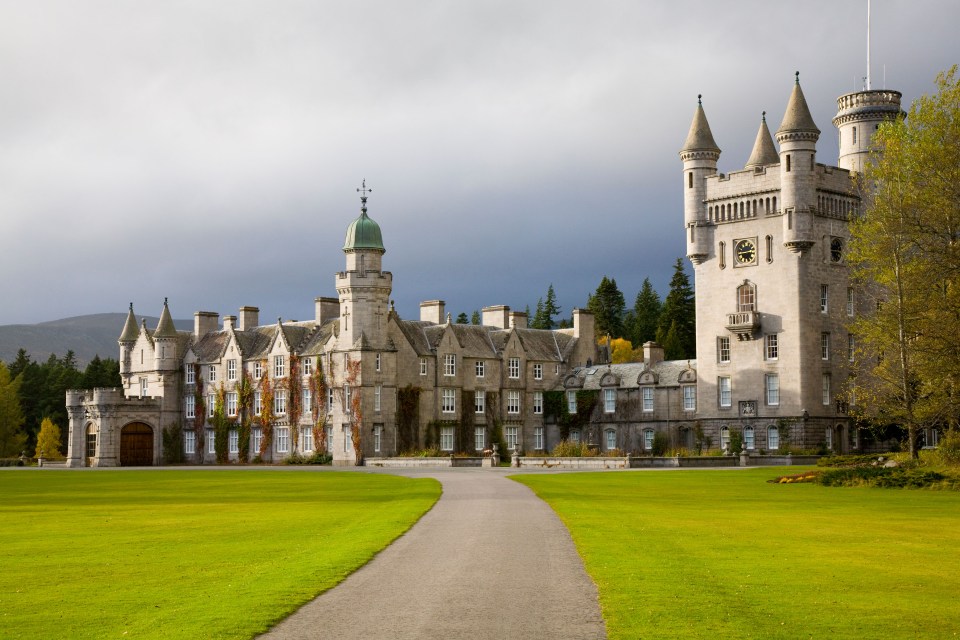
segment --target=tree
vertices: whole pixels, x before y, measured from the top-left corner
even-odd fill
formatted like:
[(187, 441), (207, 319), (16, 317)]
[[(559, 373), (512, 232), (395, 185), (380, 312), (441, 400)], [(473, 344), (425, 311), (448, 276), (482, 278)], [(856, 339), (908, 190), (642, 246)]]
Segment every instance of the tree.
[(530, 328), (539, 329), (545, 329), (547, 322), (544, 316), (544, 306), (543, 299), (539, 298), (536, 306), (536, 310), (534, 315), (531, 319), (529, 323)]
[(48, 418), (43, 418), (37, 440), (34, 458), (42, 458), (40, 457), (57, 459), (63, 457), (60, 451), (61, 445), (61, 429)]
[(610, 360), (612, 364), (618, 364), (636, 361), (636, 354), (630, 341), (623, 338), (613, 338), (610, 344)]
[(478, 310), (474, 310), (471, 317), (471, 324), (474, 325), (480, 325), (481, 323), (481, 318), (480, 314)]
[(461, 312), (457, 317), (456, 322), (458, 324), (468, 324), (469, 322), (468, 316), (465, 312)]
[(588, 298), (587, 308), (595, 317), (596, 336), (607, 335), (613, 338), (623, 337), (623, 316), (625, 305), (624, 297), (618, 288), (615, 279), (609, 279), (604, 275), (595, 293)]
[(541, 328), (548, 329), (553, 329), (556, 325), (554, 318), (560, 314), (562, 309), (557, 303), (556, 295), (552, 283), (548, 287), (547, 293), (543, 305), (543, 317), (545, 325)]
[(20, 377), (11, 378), (10, 373), (5, 364), (0, 360), (0, 457), (11, 457), (16, 456), (23, 452), (26, 444), (26, 435), (22, 430), (24, 423), (24, 418), (19, 399)]
[(635, 300), (633, 311), (633, 322), (631, 328), (631, 338), (633, 343), (639, 347), (649, 341), (656, 340), (657, 329), (662, 308), (662, 303), (658, 294), (653, 288), (648, 278), (645, 278)]
[[(658, 323), (656, 339), (664, 348), (666, 360), (690, 359), (696, 357), (696, 321), (694, 292), (684, 268), (683, 259), (677, 258), (670, 284), (670, 290), (663, 304)], [(672, 330), (674, 336), (668, 336)]]
[(866, 299), (850, 329), (857, 342), (857, 352), (847, 395), (853, 414), (877, 426), (894, 423), (906, 428), (910, 455), (917, 457), (917, 439), (921, 429), (937, 426), (956, 427), (960, 404), (960, 344), (955, 337), (960, 333), (960, 275), (960, 86), (956, 66), (937, 77), (938, 94), (919, 98), (911, 108), (908, 117), (881, 125), (874, 138), (876, 153), (864, 173), (862, 185), (869, 195), (864, 215), (852, 222), (847, 257), (859, 290)]

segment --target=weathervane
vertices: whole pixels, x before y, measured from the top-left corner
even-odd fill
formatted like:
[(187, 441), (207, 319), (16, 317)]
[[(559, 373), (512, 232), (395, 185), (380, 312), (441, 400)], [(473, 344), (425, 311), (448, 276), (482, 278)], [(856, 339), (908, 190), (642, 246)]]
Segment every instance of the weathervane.
[(364, 214), (368, 210), (366, 209), (367, 193), (372, 193), (372, 188), (366, 188), (365, 179), (362, 182), (362, 187), (355, 190), (361, 194), (361, 201), (362, 205), (361, 209)]

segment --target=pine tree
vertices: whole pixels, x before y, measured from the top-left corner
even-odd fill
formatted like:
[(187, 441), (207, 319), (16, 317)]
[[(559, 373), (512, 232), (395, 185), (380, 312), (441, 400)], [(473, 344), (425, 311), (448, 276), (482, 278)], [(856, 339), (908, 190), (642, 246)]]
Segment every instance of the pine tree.
[(608, 335), (612, 338), (623, 338), (623, 317), (625, 306), (624, 296), (618, 288), (615, 279), (609, 279), (604, 275), (595, 293), (588, 298), (587, 308), (595, 317), (596, 336)]
[(542, 328), (547, 329), (553, 329), (556, 325), (554, 318), (561, 313), (561, 307), (557, 304), (556, 295), (552, 283), (548, 287), (547, 295), (543, 305), (543, 312), (545, 324)]
[(456, 322), (458, 324), (468, 324), (469, 320), (467, 315), (465, 312), (461, 312), (457, 317)]
[(632, 316), (633, 322), (631, 329), (632, 343), (638, 347), (649, 341), (656, 340), (657, 329), (663, 305), (659, 296), (650, 283), (649, 278), (645, 278), (636, 298)]
[[(696, 357), (696, 317), (694, 292), (684, 268), (683, 259), (677, 258), (674, 268), (674, 274), (670, 283), (670, 290), (662, 307), (657, 330), (657, 341), (664, 347), (666, 359), (691, 359)], [(676, 335), (669, 340), (676, 345), (671, 352), (667, 350), (668, 335), (672, 330)]]
[(547, 328), (544, 313), (544, 305), (543, 300), (541, 297), (537, 302), (535, 314), (529, 323), (530, 328), (539, 329), (543, 329)]
[(478, 310), (474, 310), (472, 315), (471, 318), (471, 324), (474, 325), (480, 325), (481, 323), (481, 318), (480, 314)]
[(48, 418), (43, 418), (37, 440), (34, 458), (39, 458), (43, 457), (48, 458), (58, 459), (63, 457), (60, 451), (61, 447), (61, 429)]
[(25, 449), (27, 437), (22, 430), (24, 423), (24, 418), (20, 403), (19, 392), (21, 377), (11, 378), (10, 373), (5, 364), (0, 360), (0, 457), (12, 457), (20, 455)]

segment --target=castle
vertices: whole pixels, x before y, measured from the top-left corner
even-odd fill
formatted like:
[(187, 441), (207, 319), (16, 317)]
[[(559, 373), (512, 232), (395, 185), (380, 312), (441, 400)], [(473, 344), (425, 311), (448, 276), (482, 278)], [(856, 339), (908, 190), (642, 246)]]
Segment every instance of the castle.
[[(211, 421), (221, 413), (228, 425), (222, 456), (273, 461), (326, 449), (336, 464), (353, 464), (360, 458), (388, 456), (430, 445), (446, 452), (483, 452), (498, 438), (509, 451), (549, 451), (563, 438), (594, 444), (603, 451), (651, 452), (658, 432), (674, 447), (727, 448), (735, 431), (747, 450), (777, 451), (789, 446), (855, 450), (865, 447), (839, 399), (856, 343), (844, 324), (864, 303), (851, 283), (844, 258), (850, 217), (859, 214), (862, 200), (851, 174), (862, 171), (876, 126), (900, 114), (900, 92), (867, 90), (840, 96), (835, 121), (841, 138), (838, 168), (816, 162), (818, 134), (797, 77), (775, 143), (763, 116), (752, 153), (741, 171), (717, 173), (720, 152), (699, 103), (683, 149), (684, 234), (695, 277), (697, 361), (664, 361), (662, 348), (652, 342), (643, 346), (644, 362), (616, 365), (599, 363), (592, 315), (574, 309), (572, 330), (527, 329), (526, 316), (501, 305), (483, 308), (481, 326), (453, 324), (441, 300), (422, 302), (419, 321), (401, 319), (390, 302), (393, 275), (381, 267), (385, 248), (380, 228), (368, 214), (365, 184), (360, 215), (348, 226), (344, 247), (346, 269), (334, 276), (338, 298), (315, 298), (315, 319), (261, 324), (257, 307), (241, 307), (238, 317), (197, 311), (193, 332), (175, 331), (166, 300), (156, 329), (138, 323), (131, 307), (119, 341), (123, 388), (68, 392), (68, 466), (150, 465), (161, 462), (164, 428), (181, 425), (183, 454), (188, 461), (213, 461), (217, 450)], [(559, 396), (561, 407), (546, 406)]]

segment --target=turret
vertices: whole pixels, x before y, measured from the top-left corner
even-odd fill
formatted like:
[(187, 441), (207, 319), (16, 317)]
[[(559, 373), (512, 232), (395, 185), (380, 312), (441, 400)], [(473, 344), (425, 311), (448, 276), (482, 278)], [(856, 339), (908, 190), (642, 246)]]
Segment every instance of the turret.
[(765, 112), (763, 112), (761, 122), (752, 152), (745, 166), (745, 169), (757, 168), (769, 165), (777, 164), (779, 161), (779, 156), (775, 146), (765, 118)]
[(133, 310), (133, 303), (131, 302), (129, 306), (128, 314), (121, 335), (118, 340), (120, 347), (120, 374), (125, 375), (130, 373), (132, 349), (138, 337), (139, 333), (137, 322)]
[(799, 71), (782, 122), (776, 133), (777, 141), (780, 145), (781, 197), (784, 231), (784, 245), (793, 252), (801, 252), (814, 244), (812, 228), (812, 206), (816, 201), (815, 167), (816, 163), (816, 144), (821, 132), (814, 123), (799, 83)]
[(894, 120), (903, 113), (901, 109), (901, 92), (889, 90), (867, 90), (843, 95), (837, 99), (838, 111), (832, 122), (838, 128), (839, 138), (839, 153), (838, 166), (853, 172), (862, 173), (868, 160), (874, 134), (881, 123)]
[(177, 333), (169, 311), (167, 299), (165, 298), (163, 307), (157, 327), (153, 335), (155, 348), (154, 355), (154, 369), (158, 371), (169, 371), (177, 368), (176, 361), (176, 351)]
[(684, 167), (684, 221), (687, 234), (687, 257), (695, 264), (702, 262), (708, 255), (711, 243), (711, 238), (706, 227), (708, 223), (705, 204), (706, 194), (706, 178), (717, 174), (717, 164), (721, 151), (714, 140), (702, 106), (702, 96), (698, 96), (698, 103), (685, 144), (679, 153)]

